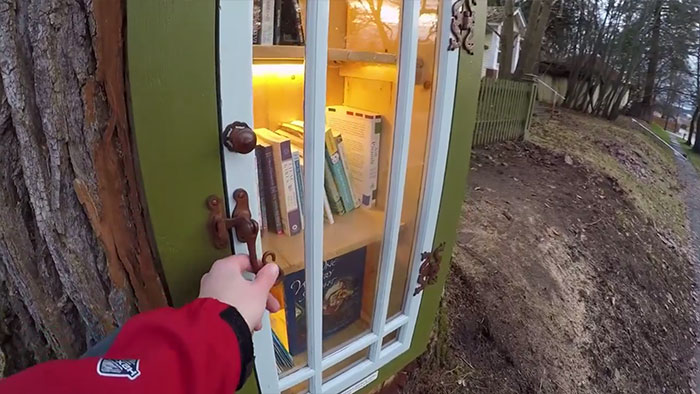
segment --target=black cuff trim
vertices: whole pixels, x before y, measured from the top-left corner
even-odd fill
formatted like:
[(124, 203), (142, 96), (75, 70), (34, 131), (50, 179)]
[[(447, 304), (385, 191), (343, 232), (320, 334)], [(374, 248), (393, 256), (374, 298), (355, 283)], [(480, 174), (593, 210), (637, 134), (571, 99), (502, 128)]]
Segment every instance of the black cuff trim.
[(253, 351), (252, 336), (248, 325), (236, 308), (229, 306), (220, 313), (220, 317), (231, 327), (238, 339), (240, 349), (241, 361), (241, 374), (238, 386), (236, 390), (240, 389), (251, 374), (253, 369), (254, 352)]

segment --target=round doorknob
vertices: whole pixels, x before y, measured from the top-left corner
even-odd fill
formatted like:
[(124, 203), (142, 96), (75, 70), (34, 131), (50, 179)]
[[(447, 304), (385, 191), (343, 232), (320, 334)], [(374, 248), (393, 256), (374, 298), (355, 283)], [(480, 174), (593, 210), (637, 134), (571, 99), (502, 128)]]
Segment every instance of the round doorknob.
[(254, 150), (257, 143), (257, 139), (255, 134), (251, 128), (244, 122), (237, 121), (228, 125), (225, 129), (223, 135), (223, 144), (229, 151), (243, 154), (247, 154)]

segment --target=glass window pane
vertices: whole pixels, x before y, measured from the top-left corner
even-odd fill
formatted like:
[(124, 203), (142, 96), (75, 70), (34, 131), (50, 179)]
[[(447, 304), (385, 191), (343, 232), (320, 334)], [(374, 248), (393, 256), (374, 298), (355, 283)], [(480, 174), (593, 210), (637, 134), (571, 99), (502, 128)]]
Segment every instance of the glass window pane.
[(325, 191), (328, 202), (324, 231), (323, 350), (326, 355), (369, 331), (372, 320), (384, 226), (392, 147), (394, 135), (393, 124), (395, 109), (400, 2), (395, 1), (338, 0), (330, 2), (329, 37), (329, 59), (326, 102), (326, 136)]
[(354, 354), (337, 364), (323, 371), (323, 384), (363, 361), (368, 359), (369, 353), (369, 348), (367, 348)]
[(395, 330), (385, 336), (384, 337), (382, 341), (382, 349), (383, 349), (395, 342), (398, 336), (398, 330)]
[[(433, 92), (432, 78), (433, 78), (437, 34), (438, 12), (439, 0), (425, 0), (421, 8), (419, 18), (418, 65), (414, 97), (406, 181), (404, 192), (401, 220), (402, 224), (400, 232), (387, 318), (391, 318), (403, 310), (403, 302), (406, 291), (407, 282), (411, 267), (411, 258), (414, 254), (414, 240), (417, 228), (420, 202), (423, 194), (423, 175), (426, 168), (430, 128), (431, 105)], [(415, 287), (417, 283), (410, 283), (408, 287)]]
[(307, 393), (309, 389), (309, 384), (308, 380), (298, 384), (282, 392), (284, 394), (296, 394)]
[(263, 253), (272, 252), (286, 277), (271, 291), (282, 305), (282, 311), (271, 315), (275, 358), (280, 376), (284, 376), (307, 365), (304, 266), (304, 230), (303, 203), (304, 187), (303, 176), (304, 162), (303, 125), (304, 73), (304, 39), (303, 28), (304, 4), (294, 0), (268, 1), (256, 0), (253, 9), (253, 99), (254, 127), (258, 140), (256, 151), (261, 217), (261, 241)]

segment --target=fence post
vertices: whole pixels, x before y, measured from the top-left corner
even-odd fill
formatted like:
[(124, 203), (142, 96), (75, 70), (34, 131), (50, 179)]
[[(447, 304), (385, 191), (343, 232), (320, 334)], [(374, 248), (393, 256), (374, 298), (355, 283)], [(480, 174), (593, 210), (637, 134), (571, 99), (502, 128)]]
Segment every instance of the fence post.
[(523, 79), (523, 80), (531, 83), (530, 98), (528, 108), (527, 115), (523, 137), (525, 140), (529, 138), (529, 129), (531, 124), (534, 108), (536, 102), (537, 90), (537, 85), (536, 80), (534, 75), (530, 74), (526, 74)]

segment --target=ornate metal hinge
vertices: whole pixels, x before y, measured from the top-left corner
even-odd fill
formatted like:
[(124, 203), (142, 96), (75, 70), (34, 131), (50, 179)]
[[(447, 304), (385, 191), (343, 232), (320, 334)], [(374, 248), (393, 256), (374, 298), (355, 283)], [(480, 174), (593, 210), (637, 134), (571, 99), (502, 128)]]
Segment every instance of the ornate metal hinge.
[(445, 242), (441, 242), (432, 252), (423, 252), (421, 255), (422, 262), (419, 270), (418, 285), (414, 292), (414, 295), (420, 294), (427, 285), (435, 284), (439, 271), (443, 253), (445, 246)]
[(474, 17), (475, 15), (473, 7), (476, 6), (476, 0), (457, 0), (452, 7), (452, 16), (450, 29), (452, 37), (449, 40), (448, 50), (451, 51), (460, 48), (464, 49), (468, 54), (473, 55), (473, 51), (475, 44), (473, 40), (474, 34)]

